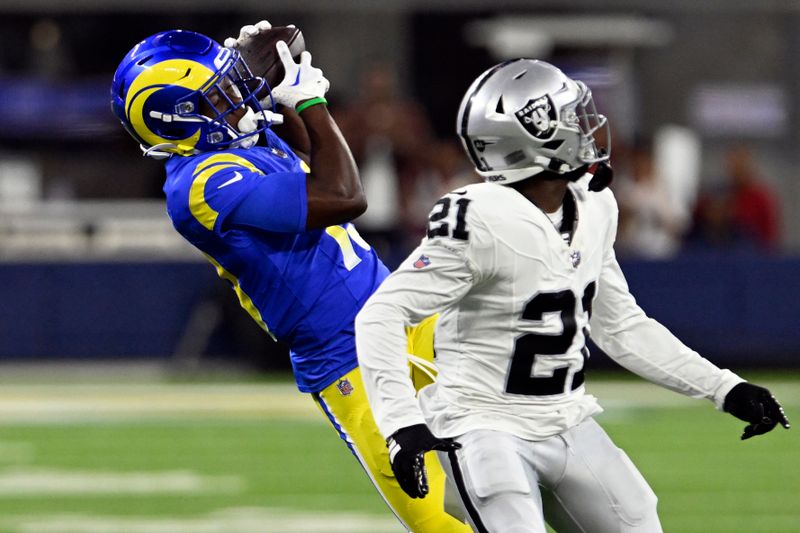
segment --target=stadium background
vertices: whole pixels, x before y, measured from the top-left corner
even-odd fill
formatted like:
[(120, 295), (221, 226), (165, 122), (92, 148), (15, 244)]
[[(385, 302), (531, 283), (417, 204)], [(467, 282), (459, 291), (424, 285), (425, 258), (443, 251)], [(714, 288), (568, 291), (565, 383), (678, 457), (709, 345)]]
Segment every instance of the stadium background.
[[(108, 84), (120, 58), (142, 37), (171, 27), (198, 30), (220, 40), (259, 19), (302, 27), (314, 59), (332, 81), (331, 106), (358, 155), (374, 215), (356, 223), (393, 266), (419, 238), (421, 220), (441, 190), (471, 179), (455, 142), (453, 123), (460, 97), (474, 76), (501, 59), (523, 55), (552, 61), (593, 87), (599, 109), (612, 120), (618, 191), (634, 181), (632, 162), (641, 149), (649, 150), (679, 225), (668, 248), (629, 245), (618, 250), (632, 289), (644, 308), (712, 361), (772, 387), (792, 417), (799, 409), (800, 301), (800, 182), (797, 178), (800, 95), (800, 12), (795, 1), (587, 1), (432, 0), (235, 2), (176, 1), (3, 0), (0, 11), (0, 302), (0, 532), (398, 531), (364, 477), (308, 400), (293, 389), (284, 346), (271, 343), (239, 308), (233, 294), (206, 263), (173, 232), (163, 211), (160, 164), (143, 158), (108, 110)], [(660, 494), (665, 531), (797, 531), (800, 527), (798, 467), (796, 430), (738, 443), (739, 423), (705, 405), (670, 394), (625, 374), (595, 350), (588, 384), (607, 409), (600, 419)], [(767, 237), (750, 235), (729, 218), (716, 219), (700, 208), (731, 195), (730, 154), (744, 146), (752, 160), (752, 172), (774, 199), (776, 223)], [(365, 120), (374, 137), (362, 139)]]

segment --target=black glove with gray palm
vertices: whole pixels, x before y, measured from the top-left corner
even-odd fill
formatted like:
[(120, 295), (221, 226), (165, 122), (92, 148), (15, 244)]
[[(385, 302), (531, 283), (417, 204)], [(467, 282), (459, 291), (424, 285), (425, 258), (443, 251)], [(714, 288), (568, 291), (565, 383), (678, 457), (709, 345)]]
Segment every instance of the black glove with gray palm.
[(425, 424), (417, 424), (396, 430), (386, 441), (389, 448), (391, 468), (401, 488), (412, 498), (423, 498), (428, 494), (429, 489), (424, 461), (424, 453), (433, 450), (444, 451), (448, 452), (461, 448), (460, 444), (452, 440), (440, 439), (434, 436)]
[(750, 424), (744, 428), (741, 438), (743, 440), (769, 432), (779, 423), (786, 429), (790, 429), (790, 424), (781, 406), (768, 389), (745, 382), (737, 384), (726, 396), (723, 405), (724, 411)]

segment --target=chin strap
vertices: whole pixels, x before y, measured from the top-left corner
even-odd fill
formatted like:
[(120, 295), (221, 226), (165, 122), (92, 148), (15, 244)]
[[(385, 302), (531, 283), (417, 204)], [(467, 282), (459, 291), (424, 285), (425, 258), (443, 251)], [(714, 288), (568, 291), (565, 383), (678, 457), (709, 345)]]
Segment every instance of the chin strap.
[[(246, 112), (238, 122), (237, 125), (238, 132), (246, 135), (238, 140), (231, 144), (231, 147), (248, 149), (255, 145), (259, 140), (260, 134), (255, 132), (259, 129), (259, 122), (267, 122), (269, 126), (282, 124), (284, 120), (284, 115), (267, 110), (256, 112), (251, 108), (248, 107)], [(236, 132), (231, 131), (233, 136)]]
[[(256, 112), (248, 106), (246, 113), (239, 119), (236, 130), (225, 123), (228, 133), (232, 137), (238, 137), (240, 133), (246, 135), (231, 144), (230, 148), (250, 148), (258, 142), (259, 137), (258, 133), (247, 134), (254, 132), (259, 128), (259, 122), (267, 122), (270, 126), (283, 124), (284, 118), (282, 114), (268, 110)], [(163, 151), (167, 149), (176, 149), (177, 145), (170, 143), (162, 143), (149, 147), (140, 144), (143, 155), (158, 160), (164, 160), (172, 156), (175, 152)], [(150, 117), (167, 123), (174, 122), (211, 122), (207, 117), (186, 117), (176, 114), (168, 114), (155, 111), (150, 111)], [(211, 135), (219, 135), (222, 141), (222, 135), (219, 131)]]
[[(593, 192), (598, 192), (603, 190), (609, 186), (613, 180), (613, 169), (606, 161), (602, 161), (590, 166), (587, 164), (570, 171), (562, 173), (546, 170), (537, 175), (543, 179), (550, 180), (560, 179), (574, 182), (580, 179), (588, 173), (592, 176), (588, 185), (588, 189)], [(558, 166), (558, 162), (554, 165)]]
[[(561, 173), (555, 170), (547, 169), (534, 176), (547, 180), (566, 180), (572, 182), (578, 181), (581, 178), (589, 171), (590, 165), (586, 164), (578, 167), (572, 170)], [(551, 163), (551, 168), (555, 168), (559, 169), (564, 168), (567, 164), (555, 159), (551, 159), (556, 163)]]
[(597, 163), (596, 167), (592, 173), (592, 177), (589, 183), (588, 187), (590, 191), (597, 192), (601, 191), (610, 185), (613, 180), (613, 169), (607, 162), (603, 161), (604, 162)]
[(170, 152), (166, 152), (161, 149), (171, 148), (172, 149), (177, 148), (177, 145), (170, 143), (161, 143), (147, 148), (144, 144), (139, 146), (143, 153), (143, 156), (152, 158), (158, 160), (162, 160), (170, 158), (174, 153)]

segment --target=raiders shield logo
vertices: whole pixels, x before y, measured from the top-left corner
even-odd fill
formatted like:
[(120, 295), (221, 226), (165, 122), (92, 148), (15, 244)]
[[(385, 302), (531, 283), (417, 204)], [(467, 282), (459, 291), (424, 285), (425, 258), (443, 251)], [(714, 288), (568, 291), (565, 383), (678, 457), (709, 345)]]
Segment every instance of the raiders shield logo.
[(549, 96), (544, 96), (530, 101), (522, 108), (515, 112), (516, 117), (529, 134), (540, 140), (547, 140), (554, 134), (555, 128), (555, 123), (557, 119), (555, 106)]

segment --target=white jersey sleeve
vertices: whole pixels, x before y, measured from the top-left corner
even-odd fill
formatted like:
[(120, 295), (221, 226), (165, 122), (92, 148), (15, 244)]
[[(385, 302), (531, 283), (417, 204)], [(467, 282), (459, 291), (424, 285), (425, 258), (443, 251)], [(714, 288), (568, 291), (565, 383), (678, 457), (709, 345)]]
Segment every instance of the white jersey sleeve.
[[(590, 323), (592, 340), (617, 363), (634, 373), (656, 384), (691, 397), (711, 399), (720, 410), (728, 392), (737, 384), (744, 380), (733, 373), (719, 368), (686, 346), (665, 327), (645, 314), (630, 292), (613, 250), (614, 231), (609, 236)], [(613, 203), (613, 195), (608, 196)], [(616, 228), (616, 222), (610, 226)]]
[(432, 211), (428, 230), (429, 235), (411, 254), (381, 285), (366, 303), (358, 315), (355, 322), (357, 353), (365, 387), (377, 425), (385, 438), (400, 428), (426, 422), (417, 404), (416, 393), (409, 376), (405, 326), (413, 325), (460, 300), (491, 266), (492, 254), (485, 249), (493, 244), (476, 236), (467, 239), (463, 232), (474, 232), (476, 224), (480, 224), (467, 209), (468, 201), (452, 193), (440, 199)]

